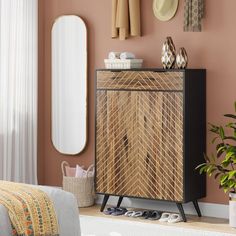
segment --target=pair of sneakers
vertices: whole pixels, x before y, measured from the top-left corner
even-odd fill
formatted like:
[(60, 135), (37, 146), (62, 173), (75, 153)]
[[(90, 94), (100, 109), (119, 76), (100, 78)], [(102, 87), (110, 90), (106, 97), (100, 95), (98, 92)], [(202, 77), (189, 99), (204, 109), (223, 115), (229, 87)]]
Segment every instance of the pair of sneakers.
[(162, 212), (161, 219), (160, 217), (159, 222), (164, 222), (173, 223), (177, 223), (182, 221), (182, 216), (181, 218), (180, 214), (170, 213), (164, 212), (163, 214)]

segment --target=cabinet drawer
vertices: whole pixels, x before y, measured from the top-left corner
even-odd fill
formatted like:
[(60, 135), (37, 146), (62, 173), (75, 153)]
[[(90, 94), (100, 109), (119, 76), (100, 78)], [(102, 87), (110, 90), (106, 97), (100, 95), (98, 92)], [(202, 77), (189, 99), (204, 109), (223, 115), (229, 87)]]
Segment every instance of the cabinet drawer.
[(137, 90), (158, 91), (158, 90), (165, 91), (183, 91), (183, 83), (184, 73), (179, 71), (160, 72), (150, 71), (119, 71), (121, 72), (113, 71), (97, 71), (97, 89), (128, 90)]

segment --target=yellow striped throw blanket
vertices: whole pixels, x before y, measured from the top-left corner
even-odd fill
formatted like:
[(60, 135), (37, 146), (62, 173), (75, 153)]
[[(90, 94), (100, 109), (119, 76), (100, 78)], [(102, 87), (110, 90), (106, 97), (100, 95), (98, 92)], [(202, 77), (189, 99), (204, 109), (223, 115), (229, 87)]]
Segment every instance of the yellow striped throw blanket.
[(0, 181), (0, 204), (4, 206), (8, 210), (9, 216), (12, 226), (12, 235), (23, 236), (55, 236), (59, 235), (58, 231), (58, 223), (53, 204), (49, 197), (43, 191), (33, 187), (29, 185), (9, 182), (5, 181)]

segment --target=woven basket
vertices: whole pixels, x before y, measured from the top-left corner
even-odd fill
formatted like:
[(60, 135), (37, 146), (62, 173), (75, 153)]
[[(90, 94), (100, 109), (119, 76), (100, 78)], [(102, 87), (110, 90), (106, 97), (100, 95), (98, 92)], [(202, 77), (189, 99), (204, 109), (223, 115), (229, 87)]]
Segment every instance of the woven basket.
[[(82, 178), (80, 177), (67, 177), (65, 174), (65, 167), (68, 166), (69, 168), (69, 164), (64, 161), (61, 163), (61, 167), (63, 175), (63, 190), (70, 192), (74, 194), (77, 200), (79, 208), (80, 207), (86, 207), (94, 205), (95, 196), (94, 191), (94, 177), (87, 176)], [(93, 164), (88, 168), (87, 173), (92, 170), (94, 169), (94, 168)]]

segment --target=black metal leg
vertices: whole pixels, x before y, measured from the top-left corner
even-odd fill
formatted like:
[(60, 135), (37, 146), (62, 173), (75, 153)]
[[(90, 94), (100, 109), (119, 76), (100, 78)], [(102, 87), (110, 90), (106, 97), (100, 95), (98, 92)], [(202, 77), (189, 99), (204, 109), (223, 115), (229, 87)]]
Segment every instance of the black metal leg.
[(176, 203), (179, 211), (184, 222), (188, 222), (187, 221), (183, 207), (181, 203)]
[(100, 210), (102, 213), (106, 205), (109, 198), (109, 197), (110, 196), (105, 194), (103, 200)]
[(123, 198), (124, 197), (120, 196), (117, 204), (117, 207), (121, 207), (120, 206), (122, 202)]
[(202, 215), (200, 210), (199, 205), (197, 200), (195, 200), (194, 199), (193, 204), (198, 215), (198, 217), (201, 217)]

